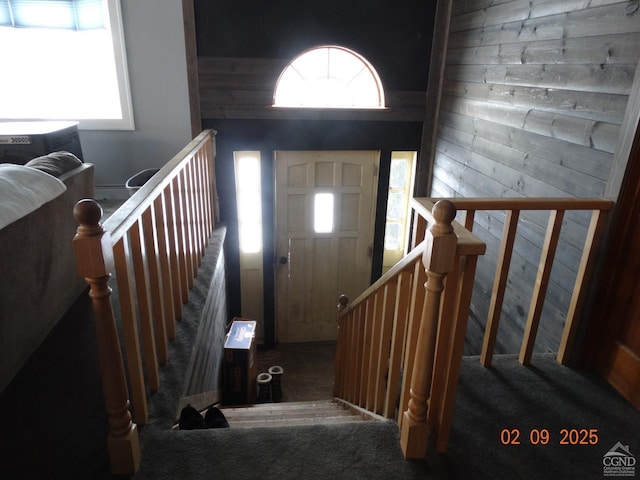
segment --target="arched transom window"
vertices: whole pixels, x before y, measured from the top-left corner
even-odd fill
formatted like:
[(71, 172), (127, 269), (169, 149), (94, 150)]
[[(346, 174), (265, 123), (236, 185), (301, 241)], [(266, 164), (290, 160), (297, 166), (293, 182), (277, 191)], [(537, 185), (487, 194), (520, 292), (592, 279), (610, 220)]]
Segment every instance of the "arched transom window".
[(362, 56), (351, 50), (338, 46), (319, 46), (306, 51), (295, 58), (285, 67), (278, 80), (274, 94), (273, 107), (313, 108), (359, 108), (376, 109), (385, 108), (384, 93), (381, 81), (373, 66)]

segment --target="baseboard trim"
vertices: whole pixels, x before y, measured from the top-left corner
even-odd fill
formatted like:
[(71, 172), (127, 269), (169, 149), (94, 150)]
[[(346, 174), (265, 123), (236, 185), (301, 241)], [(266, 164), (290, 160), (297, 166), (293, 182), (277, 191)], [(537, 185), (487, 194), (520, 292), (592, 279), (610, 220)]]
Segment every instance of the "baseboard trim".
[(124, 200), (128, 199), (130, 195), (128, 189), (123, 185), (104, 185), (100, 186), (95, 186), (94, 198), (99, 201), (105, 199)]

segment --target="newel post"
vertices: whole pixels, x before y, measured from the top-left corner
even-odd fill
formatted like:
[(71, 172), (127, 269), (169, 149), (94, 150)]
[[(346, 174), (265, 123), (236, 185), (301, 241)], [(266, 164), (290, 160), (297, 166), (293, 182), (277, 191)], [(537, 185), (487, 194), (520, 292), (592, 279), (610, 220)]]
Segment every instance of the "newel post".
[(421, 459), (426, 457), (428, 440), (428, 405), (432, 379), (432, 374), (442, 292), (444, 288), (444, 278), (453, 267), (456, 252), (457, 240), (452, 224), (456, 211), (454, 206), (450, 201), (443, 200), (436, 203), (432, 211), (435, 222), (426, 232), (425, 241), (425, 249), (422, 260), (427, 276), (425, 299), (419, 326), (416, 353), (410, 387), (410, 399), (407, 410), (403, 414), (401, 434), (401, 446), (405, 457), (411, 459)]
[(338, 312), (341, 312), (347, 308), (349, 301), (349, 299), (347, 295), (343, 294), (341, 294), (338, 300), (338, 302), (337, 306)]
[(109, 422), (108, 448), (113, 475), (131, 475), (136, 472), (140, 461), (140, 451), (137, 427), (133, 422), (129, 408), (129, 400), (123, 361), (110, 298), (112, 291), (108, 284), (110, 266), (113, 262), (109, 235), (99, 223), (102, 213), (100, 205), (92, 200), (87, 199), (79, 201), (74, 208), (74, 215), (78, 223), (77, 233), (72, 242), (75, 255), (78, 274), (83, 277), (90, 287), (90, 293), (95, 319), (99, 361), (103, 387), (103, 391)]

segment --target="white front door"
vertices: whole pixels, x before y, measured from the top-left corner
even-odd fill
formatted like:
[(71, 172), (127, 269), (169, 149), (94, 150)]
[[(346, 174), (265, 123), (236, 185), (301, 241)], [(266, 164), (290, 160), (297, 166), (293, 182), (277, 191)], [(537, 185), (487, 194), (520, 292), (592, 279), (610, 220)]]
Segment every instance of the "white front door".
[(277, 151), (275, 155), (276, 163), (276, 315), (278, 342), (288, 343), (336, 340), (336, 307), (339, 295), (345, 293), (352, 301), (370, 285), (375, 205), (378, 177), (379, 151)]

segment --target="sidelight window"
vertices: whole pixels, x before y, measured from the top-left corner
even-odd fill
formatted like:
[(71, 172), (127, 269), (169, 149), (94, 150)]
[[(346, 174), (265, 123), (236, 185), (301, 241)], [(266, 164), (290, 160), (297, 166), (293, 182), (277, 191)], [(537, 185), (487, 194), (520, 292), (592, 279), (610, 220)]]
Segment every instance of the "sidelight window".
[(390, 268), (406, 254), (407, 241), (409, 201), (412, 196), (412, 190), (416, 152), (408, 151), (392, 151), (390, 171), (384, 243), (383, 264), (383, 270)]

